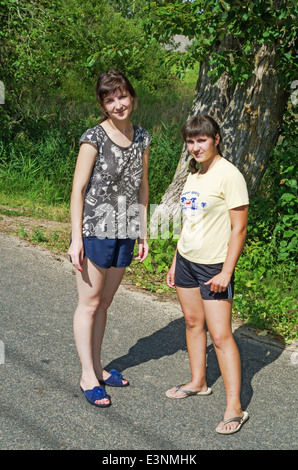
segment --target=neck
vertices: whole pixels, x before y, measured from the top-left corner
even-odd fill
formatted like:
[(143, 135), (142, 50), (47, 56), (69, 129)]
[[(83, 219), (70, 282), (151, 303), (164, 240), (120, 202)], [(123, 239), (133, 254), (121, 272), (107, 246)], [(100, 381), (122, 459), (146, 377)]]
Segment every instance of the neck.
[(113, 130), (117, 130), (123, 134), (126, 135), (130, 133), (132, 129), (132, 125), (133, 126), (130, 120), (128, 119), (124, 121), (118, 121), (116, 122), (114, 121), (110, 118), (108, 118), (108, 122), (110, 126)]
[(204, 174), (210, 170), (216, 163), (221, 157), (219, 154), (217, 154), (213, 157), (212, 157), (207, 161), (202, 163), (201, 167), (199, 171), (200, 174)]

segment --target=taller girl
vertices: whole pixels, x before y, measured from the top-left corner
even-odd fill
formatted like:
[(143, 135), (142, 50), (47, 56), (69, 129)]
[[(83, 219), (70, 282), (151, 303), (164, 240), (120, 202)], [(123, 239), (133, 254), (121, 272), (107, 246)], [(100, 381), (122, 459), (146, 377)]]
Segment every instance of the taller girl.
[(139, 249), (137, 259), (142, 262), (148, 254), (148, 245), (145, 234), (147, 205), (149, 196), (148, 175), (149, 145), (152, 137), (142, 128), (132, 124), (130, 117), (137, 104), (137, 95), (129, 80), (118, 70), (111, 70), (99, 76), (96, 88), (96, 95), (104, 115), (100, 124), (86, 131), (80, 139), (80, 147), (73, 182), (71, 205), (72, 240), (68, 253), (77, 272), (78, 305), (74, 317), (74, 333), (82, 370), (80, 385), (88, 401), (97, 406), (109, 406), (111, 401), (105, 390), (105, 385), (118, 386), (130, 385), (117, 370), (107, 371), (102, 366), (100, 357), (108, 309), (121, 282), (125, 269), (132, 261), (135, 242), (138, 238)]

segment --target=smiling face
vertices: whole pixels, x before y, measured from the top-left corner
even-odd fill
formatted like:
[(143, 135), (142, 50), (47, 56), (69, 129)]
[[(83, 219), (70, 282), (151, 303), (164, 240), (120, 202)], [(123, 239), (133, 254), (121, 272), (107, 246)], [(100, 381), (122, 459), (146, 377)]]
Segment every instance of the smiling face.
[(103, 103), (103, 107), (106, 113), (109, 118), (119, 120), (123, 120), (128, 119), (133, 109), (133, 98), (128, 91), (124, 88), (119, 88), (114, 92), (110, 93), (104, 96)]
[(218, 154), (218, 150), (217, 146), (218, 146), (220, 139), (219, 135), (217, 134), (214, 139), (205, 135), (189, 136), (186, 137), (186, 142), (187, 148), (192, 157), (199, 163), (206, 163), (213, 160)]

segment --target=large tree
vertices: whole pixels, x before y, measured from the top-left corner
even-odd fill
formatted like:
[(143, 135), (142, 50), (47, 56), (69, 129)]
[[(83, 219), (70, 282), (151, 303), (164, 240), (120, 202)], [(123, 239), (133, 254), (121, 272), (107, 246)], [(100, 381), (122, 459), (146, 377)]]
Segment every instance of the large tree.
[[(254, 196), (267, 166), (271, 152), (277, 141), (291, 90), (291, 84), (297, 75), (297, 60), (295, 61), (297, 30), (295, 23), (297, 19), (297, 5), (295, 1), (273, 0), (235, 0), (231, 1), (173, 0), (151, 0), (148, 5), (147, 33), (165, 43), (175, 34), (184, 34), (192, 40), (192, 44), (184, 54), (169, 55), (169, 63), (175, 61), (182, 70), (196, 61), (200, 61), (200, 70), (190, 115), (207, 114), (212, 116), (221, 124), (224, 156), (240, 169), (246, 179), (250, 196)], [(178, 198), (187, 175), (189, 156), (184, 146), (174, 178), (154, 214), (154, 219), (160, 214), (176, 214), (180, 211)]]

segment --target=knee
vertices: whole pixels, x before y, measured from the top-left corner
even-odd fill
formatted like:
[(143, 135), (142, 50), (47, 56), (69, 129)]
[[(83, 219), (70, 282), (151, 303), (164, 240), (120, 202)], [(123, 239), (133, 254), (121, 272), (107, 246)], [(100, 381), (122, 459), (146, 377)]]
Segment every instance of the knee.
[(109, 308), (113, 300), (113, 296), (105, 296), (101, 298), (99, 304), (100, 307), (106, 310)]
[(188, 312), (184, 312), (185, 323), (187, 331), (188, 330), (190, 330), (194, 328), (198, 328), (201, 324), (201, 323), (198, 318), (198, 317), (194, 312), (190, 311)]
[(98, 298), (92, 298), (94, 299), (89, 299), (85, 304), (85, 301), (83, 305), (81, 302), (81, 309), (79, 309), (86, 313), (91, 317), (96, 315), (97, 312), (100, 305), (100, 299)]
[(89, 299), (87, 303), (82, 306), (84, 311), (88, 313), (91, 316), (95, 316), (100, 309), (107, 310), (111, 304), (113, 300), (113, 297), (105, 296), (106, 297), (101, 297), (90, 299)]
[(224, 350), (230, 343), (232, 340), (233, 342), (233, 337), (231, 333), (224, 333), (220, 332), (216, 333), (212, 333), (212, 334), (209, 332), (213, 344), (216, 349)]

